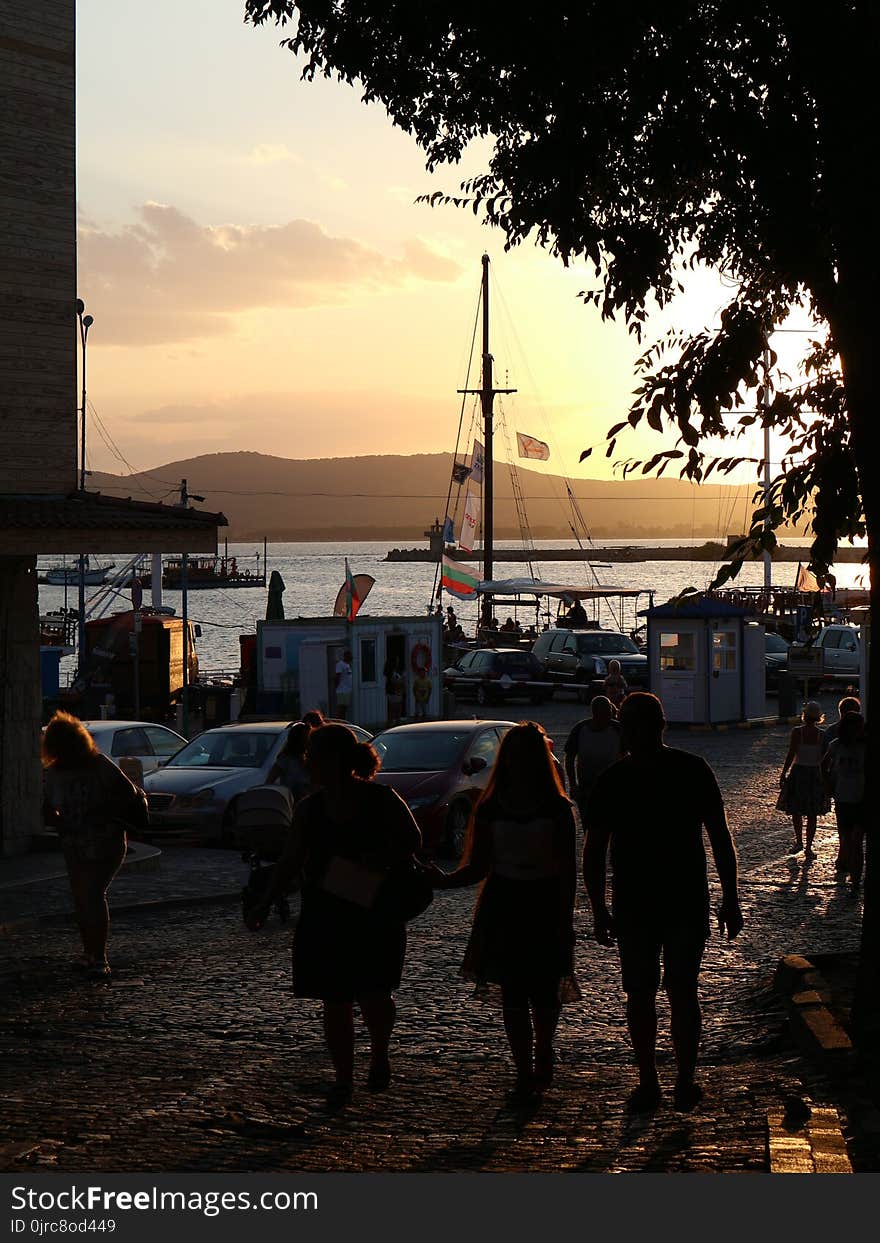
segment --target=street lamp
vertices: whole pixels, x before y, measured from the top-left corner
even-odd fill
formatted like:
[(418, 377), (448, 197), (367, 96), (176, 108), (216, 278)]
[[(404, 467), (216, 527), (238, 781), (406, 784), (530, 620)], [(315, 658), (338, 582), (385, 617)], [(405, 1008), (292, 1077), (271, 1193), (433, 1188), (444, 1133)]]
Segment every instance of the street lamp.
[[(86, 377), (87, 342), (89, 329), (94, 321), (92, 315), (84, 315), (85, 305), (82, 299), (77, 299), (75, 305), (76, 314), (78, 319), (81, 348), (81, 429), (79, 487), (80, 492), (85, 492), (86, 464), (86, 412), (87, 406)], [(85, 620), (85, 554), (81, 552), (79, 556), (78, 611), (78, 673), (81, 678), (85, 667), (86, 645)]]

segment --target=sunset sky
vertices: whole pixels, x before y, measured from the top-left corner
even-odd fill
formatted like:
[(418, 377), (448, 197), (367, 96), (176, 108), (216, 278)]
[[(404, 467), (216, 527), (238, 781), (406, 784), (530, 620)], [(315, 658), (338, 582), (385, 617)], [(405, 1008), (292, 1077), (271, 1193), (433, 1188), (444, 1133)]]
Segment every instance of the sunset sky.
[[(334, 82), (301, 83), (295, 58), (279, 46), (279, 31), (243, 25), (243, 0), (78, 0), (78, 114), (79, 290), (95, 320), (89, 342), (89, 398), (125, 456), (137, 470), (198, 453), (245, 448), (292, 458), (437, 451), (453, 445), (484, 248), (492, 257), (497, 300), (493, 345), (500, 376), (521, 391), (506, 407), (511, 427), (552, 442), (548, 469), (578, 477), (611, 475), (612, 464), (601, 453), (578, 467), (578, 454), (627, 413), (637, 347), (621, 325), (607, 325), (576, 296), (594, 280), (585, 268), (570, 270), (530, 245), (505, 255), (501, 233), (482, 227), (469, 211), (415, 205), (416, 195), (439, 188), (455, 191), (461, 178), (483, 165), (476, 150), (466, 165), (427, 176), (419, 148), (375, 106), (363, 106), (356, 91)], [(696, 277), (674, 320), (696, 326), (712, 322), (725, 296), (713, 277)], [(90, 432), (90, 466), (123, 469), (95, 432)], [(649, 435), (621, 440), (620, 453), (652, 451), (668, 442)]]

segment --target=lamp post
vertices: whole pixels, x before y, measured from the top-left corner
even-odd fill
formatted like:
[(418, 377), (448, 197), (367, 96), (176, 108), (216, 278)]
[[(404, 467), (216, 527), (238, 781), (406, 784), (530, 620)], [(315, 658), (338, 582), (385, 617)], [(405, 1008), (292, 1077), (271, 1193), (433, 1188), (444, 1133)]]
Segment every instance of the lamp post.
[[(81, 349), (81, 428), (80, 451), (79, 492), (85, 492), (86, 464), (86, 430), (87, 374), (86, 370), (88, 333), (93, 321), (93, 316), (84, 314), (85, 306), (82, 299), (77, 299), (75, 307), (78, 320)], [(84, 670), (86, 651), (85, 616), (85, 554), (81, 552), (79, 556), (78, 609), (78, 672), (81, 677)]]

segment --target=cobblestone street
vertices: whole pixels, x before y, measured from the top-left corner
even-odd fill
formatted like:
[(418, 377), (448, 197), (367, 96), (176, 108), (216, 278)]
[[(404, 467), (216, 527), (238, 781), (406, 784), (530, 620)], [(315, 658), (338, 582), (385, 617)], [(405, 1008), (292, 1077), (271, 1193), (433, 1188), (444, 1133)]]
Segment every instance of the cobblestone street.
[[(0, 1167), (106, 1171), (263, 1170), (690, 1170), (768, 1170), (767, 1117), (797, 1095), (820, 1107), (826, 1102), (824, 1081), (789, 1043), (781, 1002), (771, 990), (772, 971), (783, 953), (844, 951), (856, 946), (860, 903), (833, 879), (834, 837), (831, 817), (817, 835), (818, 858), (809, 866), (790, 854), (790, 823), (773, 808), (788, 731), (780, 727), (712, 734), (670, 733), (668, 743), (704, 754), (719, 774), (739, 852), (746, 928), (734, 945), (711, 939), (702, 975), (705, 1023), (701, 1062), (706, 1098), (696, 1113), (684, 1116), (665, 1104), (653, 1118), (627, 1116), (623, 1101), (634, 1084), (615, 954), (593, 943), (584, 898), (578, 910), (578, 969), (584, 1000), (564, 1010), (558, 1041), (560, 1065), (556, 1083), (535, 1109), (515, 1110), (505, 1101), (510, 1076), (499, 1012), (475, 1001), (456, 979), (475, 893), (439, 894), (426, 916), (412, 925), (394, 1049), (395, 1081), (381, 1096), (359, 1089), (349, 1110), (332, 1116), (323, 1103), (328, 1074), (316, 1004), (294, 1002), (288, 988), (290, 930), (273, 922), (258, 935), (245, 932), (235, 903), (129, 911), (113, 925), (111, 951), (116, 976), (110, 986), (84, 984), (67, 968), (76, 948), (71, 924), (57, 921), (15, 931), (0, 940), (5, 1001), (0, 1034)], [(169, 849), (163, 870), (121, 877), (112, 893), (116, 903), (185, 895)], [(563, 701), (539, 710), (560, 752), (569, 727), (583, 710)], [(243, 879), (244, 867), (217, 851), (201, 869), (217, 891)], [(661, 1076), (671, 1088), (672, 1064), (664, 1009), (661, 1019)], [(38, 897), (18, 895), (18, 915)]]

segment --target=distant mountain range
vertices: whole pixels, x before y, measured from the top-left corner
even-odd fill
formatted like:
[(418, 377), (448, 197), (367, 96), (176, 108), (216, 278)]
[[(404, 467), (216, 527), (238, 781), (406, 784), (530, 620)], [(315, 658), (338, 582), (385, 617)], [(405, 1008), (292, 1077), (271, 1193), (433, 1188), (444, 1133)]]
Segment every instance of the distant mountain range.
[[(232, 540), (383, 540), (421, 543), (432, 520), (445, 514), (452, 455), (446, 453), (295, 460), (252, 452), (225, 452), (171, 462), (147, 472), (123, 476), (92, 472), (88, 490), (146, 500), (175, 501), (183, 477), (190, 493), (204, 497), (201, 508), (225, 513), (230, 526), (220, 533)], [(590, 535), (605, 538), (660, 538), (721, 537), (742, 532), (747, 525), (754, 485), (694, 487), (681, 479), (578, 480), (571, 487)], [(519, 467), (519, 478), (531, 530), (535, 539), (571, 538), (573, 525), (583, 539), (583, 531), (560, 477)], [(496, 537), (518, 538), (520, 531), (507, 465), (496, 462)]]

